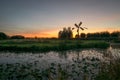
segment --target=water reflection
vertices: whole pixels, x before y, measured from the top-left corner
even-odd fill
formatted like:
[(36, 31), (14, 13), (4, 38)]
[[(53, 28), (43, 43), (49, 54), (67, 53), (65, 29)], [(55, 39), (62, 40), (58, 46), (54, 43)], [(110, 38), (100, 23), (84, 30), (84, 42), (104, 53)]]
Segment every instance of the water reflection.
[[(87, 80), (94, 80), (95, 75), (99, 72), (100, 65), (102, 62), (106, 62), (109, 63), (110, 58), (106, 57), (109, 55), (110, 56), (115, 54), (119, 54), (120, 56), (120, 49), (115, 49), (110, 48), (106, 49), (87, 49), (71, 50), (67, 51), (57, 52), (52, 51), (47, 53), (11, 53), (8, 52), (8, 53), (1, 52), (0, 55), (0, 64), (1, 74), (4, 73), (4, 70), (5, 70), (5, 73), (8, 74), (7, 76), (9, 76), (10, 75), (7, 73), (10, 73), (12, 69), (12, 75), (11, 73), (10, 77), (13, 76), (16, 78), (18, 78), (16, 77), (22, 73), (18, 70), (23, 70), (25, 75), (21, 75), (26, 77), (26, 79), (30, 79), (28, 78), (34, 79), (34, 78), (39, 79), (39, 77), (44, 78), (41, 80), (48, 80), (47, 78), (48, 76), (52, 77), (56, 79), (59, 77), (59, 74), (63, 76), (60, 77), (64, 77), (64, 80), (74, 80), (72, 79), (78, 80), (82, 80), (85, 78), (87, 78)], [(38, 75), (38, 77), (34, 76), (34, 74)], [(5, 78), (6, 80), (9, 78)], [(4, 75), (1, 76), (5, 77)], [(15, 69), (16, 71), (13, 70)], [(31, 76), (29, 76), (30, 74)], [(30, 77), (32, 76), (32, 78)]]
[(53, 51), (46, 53), (35, 53), (37, 54), (33, 53), (35, 54), (31, 53), (8, 53), (10, 52), (6, 53), (2, 52), (0, 54), (0, 64), (5, 63), (20, 63), (29, 62), (27, 63), (35, 61), (44, 62), (49, 62), (47, 63), (55, 62), (62, 63), (71, 62), (73, 58), (80, 58), (78, 59), (86, 58), (90, 58), (94, 57), (99, 59), (102, 60), (103, 60), (105, 54), (107, 54), (111, 53), (116, 54), (116, 53), (120, 54), (120, 49), (114, 49), (111, 48), (107, 49), (85, 49), (77, 50), (73, 50), (58, 52), (53, 52)]

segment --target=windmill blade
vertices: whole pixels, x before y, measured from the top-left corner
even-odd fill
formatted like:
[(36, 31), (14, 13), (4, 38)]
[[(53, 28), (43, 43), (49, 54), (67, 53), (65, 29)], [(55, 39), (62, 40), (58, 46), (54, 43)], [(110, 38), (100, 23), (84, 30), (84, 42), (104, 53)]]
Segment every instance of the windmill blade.
[(73, 24), (78, 28), (80, 27), (76, 24)]
[(81, 26), (82, 22), (81, 23), (80, 21), (79, 26)]
[(75, 28), (72, 28), (73, 31)]
[(81, 27), (80, 28), (81, 30), (85, 30)]

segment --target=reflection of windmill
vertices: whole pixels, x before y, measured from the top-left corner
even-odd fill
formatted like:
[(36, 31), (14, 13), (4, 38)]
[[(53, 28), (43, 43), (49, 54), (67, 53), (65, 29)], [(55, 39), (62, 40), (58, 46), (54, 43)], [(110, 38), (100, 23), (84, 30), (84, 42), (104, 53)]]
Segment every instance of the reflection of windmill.
[[(75, 25), (77, 29), (77, 34), (79, 39), (79, 29), (83, 30), (88, 28), (84, 27), (81, 27), (82, 22), (80, 22), (77, 26), (76, 22), (74, 25)], [(73, 27), (72, 29), (74, 29)]]

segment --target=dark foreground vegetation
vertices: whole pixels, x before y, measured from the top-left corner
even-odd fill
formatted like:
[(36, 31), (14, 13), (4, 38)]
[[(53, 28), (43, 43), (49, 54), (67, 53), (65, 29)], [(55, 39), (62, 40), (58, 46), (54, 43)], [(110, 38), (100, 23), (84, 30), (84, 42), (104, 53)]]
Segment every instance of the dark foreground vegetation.
[(109, 57), (110, 59), (109, 63), (105, 64), (107, 63), (102, 63), (101, 66), (99, 74), (96, 76), (95, 80), (120, 80), (120, 74), (119, 76), (120, 72), (120, 54), (119, 53), (117, 54), (117, 53), (113, 55), (115, 56), (110, 55), (106, 57)]
[(50, 39), (42, 39), (44, 40), (40, 39), (25, 39), (19, 40), (13, 39), (15, 40), (1, 40), (0, 43), (0, 51), (4, 51), (17, 52), (41, 52), (54, 51), (58, 51), (67, 50), (74, 49), (89, 48), (107, 48), (109, 47), (109, 43), (104, 41), (90, 40), (84, 40), (86, 41), (82, 40), (66, 40)]

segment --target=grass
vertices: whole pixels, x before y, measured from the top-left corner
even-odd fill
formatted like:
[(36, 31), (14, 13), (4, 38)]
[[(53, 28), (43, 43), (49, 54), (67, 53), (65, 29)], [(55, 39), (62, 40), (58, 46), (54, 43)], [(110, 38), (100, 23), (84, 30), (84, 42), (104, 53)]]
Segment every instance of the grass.
[(33, 40), (28, 39), (25, 39), (21, 40), (1, 40), (0, 43), (0, 51), (4, 51), (17, 52), (40, 52), (55, 51), (59, 51), (73, 49), (88, 48), (105, 48), (109, 47), (109, 43), (108, 43), (104, 41), (90, 40), (51, 40), (47, 39), (45, 40), (39, 39), (41, 40), (37, 39), (31, 39)]

